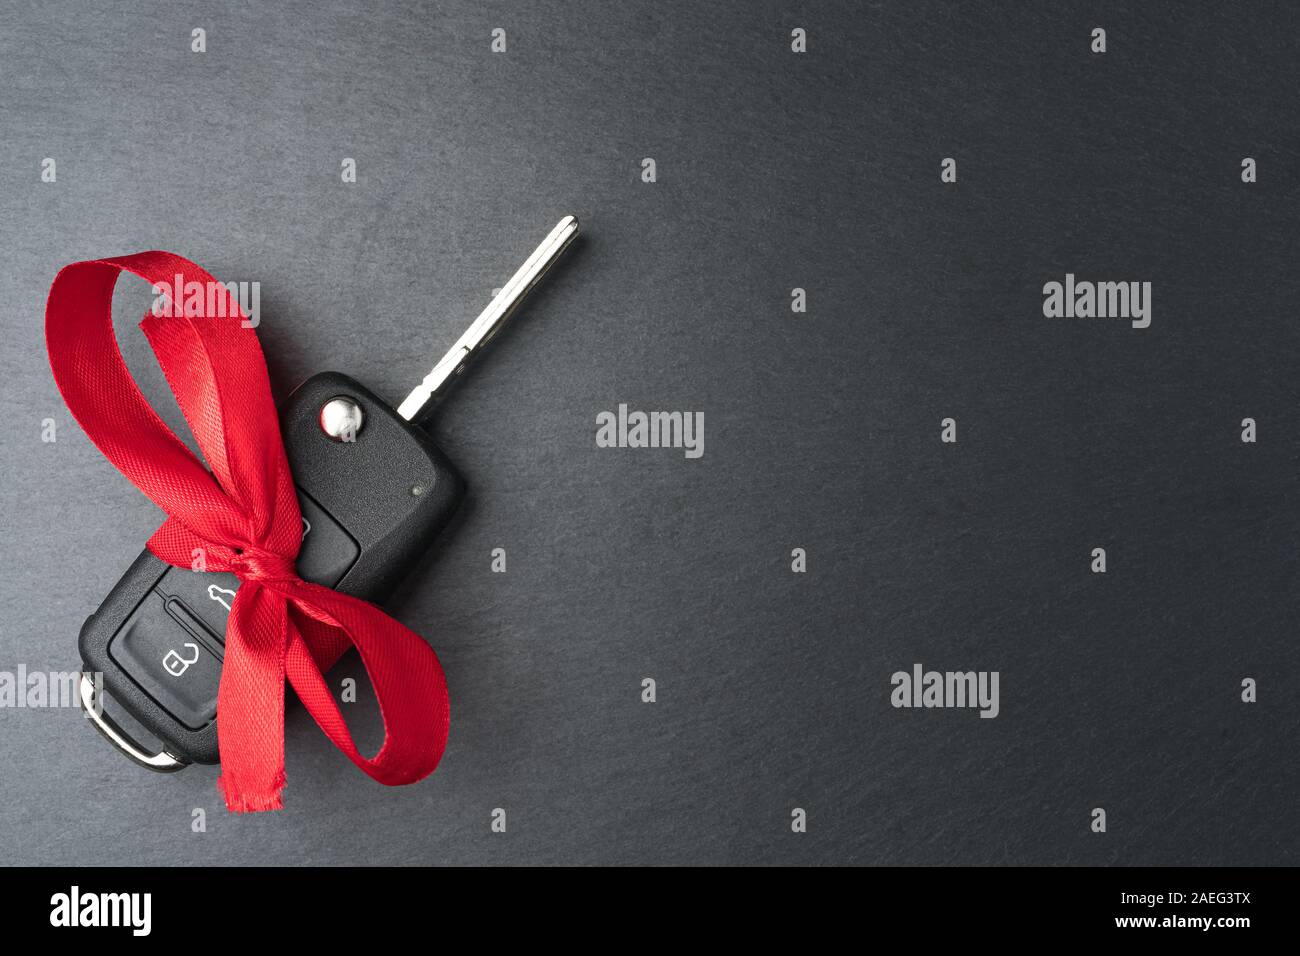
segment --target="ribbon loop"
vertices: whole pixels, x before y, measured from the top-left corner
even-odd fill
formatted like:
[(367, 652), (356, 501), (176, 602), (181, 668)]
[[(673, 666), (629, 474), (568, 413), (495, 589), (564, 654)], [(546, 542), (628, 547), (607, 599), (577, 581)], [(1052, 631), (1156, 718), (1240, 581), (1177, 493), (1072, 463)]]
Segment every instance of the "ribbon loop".
[[(286, 678), (326, 735), (366, 774), (388, 785), (416, 782), (431, 773), (440, 761), (449, 731), (449, 707), (444, 674), (434, 652), (420, 637), (365, 601), (301, 580), (294, 569), (302, 532), (296, 493), (284, 451), (261, 347), (232, 294), (199, 266), (174, 254), (158, 251), (68, 265), (54, 279), (46, 309), (46, 338), (53, 376), (71, 412), (108, 461), (169, 515), (147, 545), (164, 562), (189, 569), (195, 549), (205, 551), (208, 571), (232, 571), (244, 582), (231, 605), (218, 701), (221, 788), (231, 811), (279, 810), (284, 782), (283, 707)], [(112, 327), (112, 292), (121, 271), (134, 273), (155, 285), (203, 283), (208, 292), (197, 311), (169, 317), (147, 314), (141, 325), (211, 470), (207, 469), (164, 424), (140, 392), (118, 350)], [(322, 673), (350, 646), (356, 646), (370, 676), (384, 722), (385, 738), (378, 754), (369, 760), (358, 753)], [(210, 317), (205, 310), (219, 299), (226, 304)]]

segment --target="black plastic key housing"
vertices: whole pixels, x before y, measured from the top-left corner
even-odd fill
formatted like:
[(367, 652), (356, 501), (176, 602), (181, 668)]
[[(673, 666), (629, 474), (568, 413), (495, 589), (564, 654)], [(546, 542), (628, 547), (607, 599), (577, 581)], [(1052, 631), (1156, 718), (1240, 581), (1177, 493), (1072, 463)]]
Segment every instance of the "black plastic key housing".
[[(304, 538), (297, 565), (301, 577), (371, 601), (382, 602), (422, 556), (458, 506), (466, 490), (462, 478), (424, 430), (408, 422), (362, 384), (340, 373), (324, 372), (309, 378), (286, 399), (281, 409), (281, 432), (303, 510)], [(107, 694), (163, 743), (167, 752), (184, 761), (209, 764), (218, 762), (216, 694), (224, 648), (226, 614), (240, 582), (231, 574), (196, 572), (167, 565), (146, 550), (139, 556), (80, 630), (79, 644), (85, 672), (103, 672)], [(352, 440), (340, 441), (327, 435), (319, 423), (322, 406), (343, 396), (361, 407), (364, 421)]]

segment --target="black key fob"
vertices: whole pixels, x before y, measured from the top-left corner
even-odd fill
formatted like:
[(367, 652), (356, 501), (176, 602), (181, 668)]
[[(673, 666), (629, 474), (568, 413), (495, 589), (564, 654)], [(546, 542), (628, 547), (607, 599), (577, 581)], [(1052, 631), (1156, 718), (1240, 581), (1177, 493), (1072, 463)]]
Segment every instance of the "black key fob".
[[(299, 494), (304, 534), (297, 565), (302, 578), (372, 601), (381, 601), (405, 575), (449, 519), (463, 496), (464, 484), (451, 463), (423, 430), (410, 424), (356, 380), (329, 371), (314, 376), (292, 393), (281, 411), (283, 440)], [(79, 643), (85, 671), (100, 672), (114, 699), (164, 744), (167, 752), (182, 762), (217, 763), (216, 705), (227, 617), (240, 582), (233, 574), (200, 572), (169, 566), (146, 550), (136, 559), (100, 607), (82, 626)], [(321, 425), (322, 410), (330, 403), (347, 403), (360, 424), (346, 441), (328, 435)]]
[[(418, 387), (395, 410), (356, 380), (335, 372), (318, 373), (298, 387), (281, 407), (281, 433), (297, 489), (303, 522), (303, 539), (296, 566), (301, 578), (381, 603), (421, 557), (462, 500), (466, 484), (419, 423), (577, 233), (577, 221), (567, 216)], [(83, 705), (104, 737), (138, 764), (164, 773), (193, 763), (218, 763), (217, 699), (228, 614), (240, 582), (233, 574), (193, 571), (168, 565), (145, 549), (81, 628), (79, 643), (83, 664), (80, 692)], [(160, 752), (146, 749), (106, 713), (95, 675), (102, 675), (102, 689), (163, 744)]]

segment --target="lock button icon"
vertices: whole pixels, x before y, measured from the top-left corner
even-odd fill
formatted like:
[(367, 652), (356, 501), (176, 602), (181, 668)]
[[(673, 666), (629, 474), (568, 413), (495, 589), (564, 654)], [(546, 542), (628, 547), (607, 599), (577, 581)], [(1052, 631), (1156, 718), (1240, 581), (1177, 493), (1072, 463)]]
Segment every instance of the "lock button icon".
[(193, 656), (188, 659), (181, 656), (176, 650), (170, 649), (163, 658), (163, 664), (168, 673), (175, 677), (179, 677), (184, 674), (188, 667), (199, 660), (200, 654), (198, 646), (192, 643), (185, 643), (183, 647), (192, 651)]

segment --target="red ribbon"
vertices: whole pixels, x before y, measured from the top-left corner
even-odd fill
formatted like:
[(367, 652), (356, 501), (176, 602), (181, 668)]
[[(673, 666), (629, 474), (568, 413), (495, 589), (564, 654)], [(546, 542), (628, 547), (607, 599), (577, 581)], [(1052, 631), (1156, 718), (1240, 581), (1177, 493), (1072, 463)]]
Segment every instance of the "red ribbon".
[[(201, 267), (173, 254), (157, 251), (68, 265), (54, 279), (46, 309), (46, 339), (54, 378), (71, 413), (110, 462), (169, 515), (147, 545), (163, 562), (190, 569), (196, 548), (204, 551), (207, 570), (233, 572), (241, 581), (230, 610), (218, 703), (218, 734), (222, 771), (218, 782), (230, 811), (242, 812), (281, 809), (284, 781), (284, 682), (286, 678), (325, 734), (364, 772), (385, 785), (411, 784), (433, 772), (443, 754), (449, 727), (449, 703), (443, 672), (434, 652), (423, 639), (368, 602), (299, 579), (294, 567), (302, 536), (299, 508), (279, 429), (264, 359), (255, 331), (246, 325), (236, 300)], [(174, 315), (163, 318), (148, 312), (140, 324), (211, 470), (207, 470), (164, 424), (141, 394), (118, 350), (111, 319), (112, 291), (122, 270), (158, 285), (195, 282), (225, 298), (224, 317), (181, 314), (181, 289), (175, 289)], [(359, 753), (322, 673), (349, 647), (355, 644), (375, 690), (385, 728), (384, 744), (371, 760)]]

